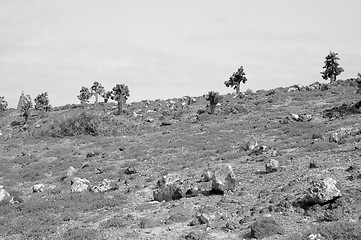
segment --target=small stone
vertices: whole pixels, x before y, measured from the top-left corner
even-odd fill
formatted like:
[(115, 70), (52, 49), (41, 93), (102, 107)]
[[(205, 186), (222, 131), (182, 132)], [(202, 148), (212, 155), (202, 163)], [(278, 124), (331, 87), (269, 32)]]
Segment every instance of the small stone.
[(127, 175), (131, 175), (137, 173), (136, 169), (133, 167), (129, 167), (123, 172)]
[(167, 174), (163, 176), (162, 177), (159, 181), (158, 179), (157, 185), (158, 187), (162, 187), (169, 184), (173, 184), (177, 182), (180, 182), (181, 178), (181, 177), (179, 174), (175, 173), (169, 173), (171, 174)]
[(144, 121), (147, 122), (152, 123), (156, 120), (153, 118), (148, 118)]
[(257, 140), (253, 137), (247, 142), (246, 146), (246, 150), (252, 150), (258, 146)]
[(167, 201), (176, 200), (182, 198), (183, 192), (179, 185), (177, 184), (167, 184), (167, 185), (160, 188), (161, 189), (156, 189), (153, 193), (154, 200), (157, 201), (161, 202), (162, 201)]
[(278, 161), (274, 159), (270, 159), (265, 166), (266, 173), (269, 173), (278, 171), (279, 167), (279, 163)]
[(146, 217), (144, 218), (140, 221), (139, 226), (141, 228), (152, 228), (160, 226), (163, 224), (161, 221), (152, 217)]
[(33, 189), (33, 193), (42, 192), (44, 191), (44, 186), (45, 188), (44, 184), (36, 184), (35, 186), (34, 184), (32, 191)]
[(299, 120), (303, 122), (311, 121), (312, 119), (312, 115), (308, 114), (304, 114), (300, 116), (299, 115)]
[(339, 137), (337, 132), (332, 132), (329, 137), (329, 142), (339, 143), (340, 141)]
[(299, 115), (292, 113), (290, 113), (290, 118), (295, 121), (299, 121), (300, 119)]
[(74, 175), (77, 171), (73, 166), (70, 166), (67, 170), (66, 174), (68, 178), (69, 177), (70, 177)]
[(212, 174), (211, 172), (207, 170), (208, 171), (204, 171), (201, 176), (201, 178), (203, 182), (209, 182), (212, 178)]
[(101, 193), (109, 191), (113, 191), (119, 189), (119, 185), (115, 182), (113, 180), (105, 179), (102, 182), (97, 185), (90, 187), (90, 191), (95, 192), (101, 192)]
[(88, 190), (90, 182), (86, 179), (77, 178), (77, 177), (71, 180), (71, 187), (70, 189), (71, 193), (78, 192), (82, 192)]
[(224, 193), (228, 191), (234, 191), (236, 186), (236, 178), (232, 168), (231, 165), (227, 164), (218, 164), (213, 172), (212, 181), (212, 190), (219, 192)]
[(284, 229), (276, 220), (271, 217), (263, 217), (261, 218), (256, 220), (251, 226), (251, 237), (256, 238), (263, 238), (272, 236), (278, 234), (282, 235), (286, 233)]
[(338, 182), (330, 177), (326, 177), (328, 178), (312, 180), (311, 185), (307, 192), (307, 196), (308, 200), (317, 204), (321, 204), (329, 201), (341, 196), (341, 193)]
[(4, 190), (0, 184), (1, 188), (0, 189), (0, 202), (4, 200), (8, 200), (6, 199), (10, 198), (10, 195), (5, 189)]

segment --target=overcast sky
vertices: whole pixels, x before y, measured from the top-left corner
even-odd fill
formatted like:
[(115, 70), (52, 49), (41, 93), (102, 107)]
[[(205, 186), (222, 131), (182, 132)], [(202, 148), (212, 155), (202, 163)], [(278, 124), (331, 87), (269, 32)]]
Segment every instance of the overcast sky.
[(331, 51), (339, 53), (340, 65), (346, 70), (338, 78), (343, 79), (354, 77), (361, 71), (361, 0), (178, 0), (0, 0), (0, 96), (4, 96), (10, 107), (16, 107), (21, 90), (33, 97), (40, 93), (48, 92), (51, 105), (56, 106), (79, 102), (76, 97), (82, 86), (90, 87), (94, 81), (100, 82), (108, 91), (119, 82), (129, 86), (131, 96), (129, 101), (138, 101), (144, 99), (164, 99), (186, 95), (199, 96), (213, 90), (223, 93), (233, 92), (232, 88), (226, 88), (223, 82), (242, 65), (249, 81), (240, 87), (242, 91), (264, 89), (300, 84), (307, 85), (317, 81), (324, 82), (320, 74), (325, 56)]

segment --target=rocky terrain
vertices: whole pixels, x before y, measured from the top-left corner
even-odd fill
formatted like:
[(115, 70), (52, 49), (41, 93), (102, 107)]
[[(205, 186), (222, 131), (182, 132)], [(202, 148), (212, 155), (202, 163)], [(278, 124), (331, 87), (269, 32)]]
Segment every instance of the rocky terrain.
[(14, 110), (7, 111), (0, 119), (0, 239), (255, 239), (361, 239), (361, 230), (359, 219), (361, 212), (361, 170), (360, 166), (361, 136), (359, 103), (360, 97), (356, 94), (357, 86), (355, 78), (330, 84), (315, 83), (309, 86), (296, 86), (253, 92), (248, 90), (239, 96), (230, 94), (223, 97), (222, 103), (217, 106), (215, 116), (208, 113), (207, 102), (204, 97), (149, 101), (127, 104), (124, 115), (113, 115), (116, 110), (113, 105), (86, 106), (70, 105), (56, 108), (49, 112), (37, 112), (33, 111), (28, 124), (24, 125), (20, 113)]

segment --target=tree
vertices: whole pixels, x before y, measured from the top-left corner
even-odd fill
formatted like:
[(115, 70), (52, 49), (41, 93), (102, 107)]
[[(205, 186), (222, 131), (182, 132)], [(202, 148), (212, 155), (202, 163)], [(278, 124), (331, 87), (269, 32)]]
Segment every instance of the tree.
[(101, 96), (103, 97), (104, 101), (104, 113), (106, 110), (106, 104), (108, 101), (112, 96), (112, 91), (109, 91), (105, 92), (105, 90)]
[(235, 88), (237, 96), (240, 92), (240, 83), (244, 83), (243, 84), (248, 80), (246, 79), (243, 67), (242, 65), (237, 71), (232, 74), (228, 81), (226, 81), (223, 83), (227, 86), (225, 87), (233, 87)]
[(344, 72), (344, 69), (341, 67), (339, 67), (339, 63), (336, 61), (341, 59), (337, 56), (339, 54), (330, 51), (330, 53), (326, 56), (325, 61), (324, 60), (325, 66), (322, 68), (326, 69), (322, 72), (321, 71), (322, 77), (325, 80), (331, 79), (330, 80), (331, 83), (335, 81), (336, 81), (336, 76), (340, 75), (340, 73)]
[(101, 97), (103, 93), (104, 95), (105, 90), (104, 88), (99, 82), (95, 81), (92, 86), (91, 88), (91, 92), (94, 96), (95, 94), (96, 101), (95, 99), (95, 104), (99, 103), (98, 102), (98, 98), (99, 94)]
[(119, 115), (122, 114), (123, 110), (123, 106), (130, 95), (128, 86), (127, 86), (123, 84), (116, 84), (116, 85), (113, 89), (111, 97), (111, 99), (118, 102), (118, 113)]
[(22, 96), (21, 110), (23, 113), (22, 117), (23, 116), (25, 120), (25, 124), (26, 122), (27, 124), (28, 118), (30, 115), (30, 111), (33, 106), (32, 101), (30, 95), (24, 95), (24, 93), (22, 93), (23, 98)]
[(0, 96), (0, 113), (2, 113), (6, 111), (8, 106), (8, 103), (3, 96)]
[(51, 109), (51, 105), (49, 103), (48, 94), (49, 93), (45, 92), (40, 94), (34, 99), (35, 103), (35, 109), (38, 110), (45, 110), (46, 112), (50, 110)]
[(212, 116), (215, 112), (215, 109), (216, 105), (222, 101), (222, 96), (220, 96), (218, 92), (210, 91), (209, 93), (205, 95), (206, 100), (210, 101), (210, 109)]
[(80, 95), (79, 95), (76, 97), (80, 100), (81, 104), (84, 104), (88, 102), (92, 95), (88, 88), (83, 86), (80, 91)]

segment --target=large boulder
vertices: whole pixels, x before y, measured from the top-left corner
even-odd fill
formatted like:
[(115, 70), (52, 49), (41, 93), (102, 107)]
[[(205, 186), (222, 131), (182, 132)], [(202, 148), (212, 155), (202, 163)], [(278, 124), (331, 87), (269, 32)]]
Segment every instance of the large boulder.
[(228, 191), (231, 191), (235, 190), (236, 186), (236, 178), (232, 168), (231, 165), (227, 164), (218, 164), (213, 171), (212, 180), (212, 190), (218, 192), (224, 193)]
[(341, 196), (342, 194), (341, 192), (339, 183), (337, 181), (330, 177), (325, 177), (327, 178), (320, 179), (316, 179), (311, 181), (311, 187), (307, 190), (307, 194), (306, 197), (308, 201), (318, 204), (322, 204)]
[(282, 235), (286, 233), (284, 229), (276, 220), (271, 217), (263, 217), (261, 218), (256, 220), (251, 226), (251, 237), (254, 238), (263, 238), (272, 236), (278, 234)]
[(71, 187), (70, 189), (71, 193), (77, 192), (81, 192), (86, 191), (90, 188), (89, 187), (90, 182), (86, 179), (82, 179), (77, 177), (71, 180)]

